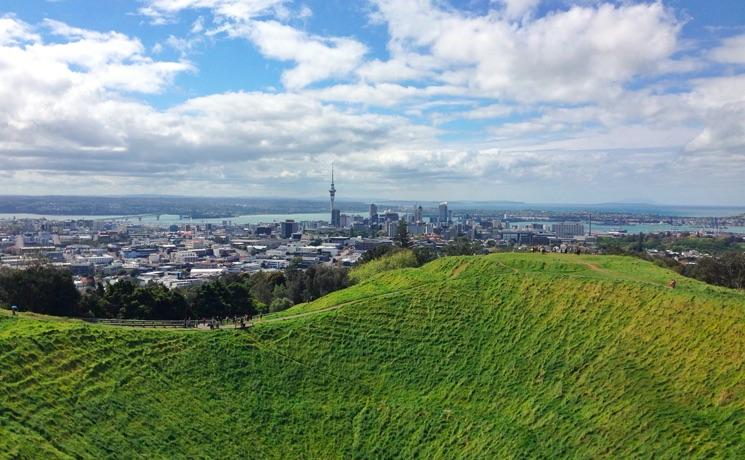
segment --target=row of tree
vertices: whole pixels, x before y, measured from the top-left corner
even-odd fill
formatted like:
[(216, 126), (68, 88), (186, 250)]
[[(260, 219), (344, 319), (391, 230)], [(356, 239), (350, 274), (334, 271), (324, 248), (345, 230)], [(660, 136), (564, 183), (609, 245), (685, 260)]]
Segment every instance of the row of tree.
[(0, 305), (16, 305), (22, 310), (58, 316), (145, 319), (174, 319), (219, 317), (279, 311), (298, 303), (311, 301), (336, 290), (346, 287), (349, 283), (346, 269), (333, 267), (316, 267), (303, 270), (292, 268), (285, 272), (227, 275), (195, 287), (170, 289), (159, 283), (139, 284), (135, 278), (124, 278), (113, 284), (100, 284), (83, 294), (78, 293), (69, 271), (48, 266), (38, 265), (25, 270), (0, 269)]
[(683, 266), (682, 274), (698, 279), (707, 283), (737, 289), (745, 289), (745, 252), (724, 254), (714, 257), (705, 257), (699, 260), (696, 264)]
[(409, 237), (407, 227), (403, 220), (399, 222), (397, 234), (394, 240), (395, 245), (380, 246), (365, 252), (360, 259), (360, 265), (386, 256), (394, 252), (408, 249), (411, 250), (416, 258), (416, 265), (420, 266), (443, 256), (453, 256), (474, 255), (487, 253), (479, 241), (470, 240), (464, 237), (461, 237), (451, 241), (443, 247), (427, 246), (414, 246)]
[(629, 252), (643, 252), (648, 249), (680, 251), (695, 250), (710, 254), (717, 255), (740, 251), (744, 248), (745, 242), (742, 237), (731, 235), (720, 237), (699, 236), (689, 233), (676, 234), (670, 232), (666, 233), (641, 233), (615, 237), (598, 237), (598, 248), (608, 254), (621, 254)]
[[(685, 276), (703, 281), (707, 283), (737, 289), (745, 289), (745, 255), (742, 251), (742, 238), (731, 236), (716, 238), (685, 236), (681, 238), (671, 235), (648, 234), (641, 233), (620, 238), (600, 238), (598, 247), (608, 254), (630, 255), (644, 259), (673, 270)], [(714, 255), (698, 259), (695, 264), (688, 264), (684, 265), (671, 258), (663, 257), (654, 257), (646, 254), (645, 249), (653, 249), (682, 251), (693, 249), (709, 252)]]

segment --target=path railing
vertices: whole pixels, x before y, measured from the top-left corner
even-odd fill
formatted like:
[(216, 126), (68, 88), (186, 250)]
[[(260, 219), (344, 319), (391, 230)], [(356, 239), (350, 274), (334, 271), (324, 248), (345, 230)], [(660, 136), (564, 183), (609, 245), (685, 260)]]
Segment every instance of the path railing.
[(83, 318), (83, 320), (90, 323), (120, 326), (141, 327), (145, 328), (149, 327), (156, 328), (196, 328), (201, 322), (194, 320), (150, 320), (128, 319), (116, 319), (94, 318)]
[(262, 321), (262, 315), (258, 315), (248, 320), (244, 319), (242, 327), (240, 319), (235, 321), (231, 318), (227, 319), (215, 320), (155, 320), (129, 319), (91, 318), (82, 318), (83, 321), (91, 323), (118, 326), (138, 327), (147, 328), (186, 328), (217, 329), (224, 328), (229, 329), (234, 328), (247, 328), (252, 326), (258, 321)]

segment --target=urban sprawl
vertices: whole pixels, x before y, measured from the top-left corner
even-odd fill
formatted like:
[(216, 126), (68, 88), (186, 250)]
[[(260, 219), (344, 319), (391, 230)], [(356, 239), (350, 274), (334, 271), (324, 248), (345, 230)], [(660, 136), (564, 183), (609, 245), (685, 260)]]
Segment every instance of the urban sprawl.
[[(188, 221), (171, 224), (136, 224), (127, 219), (85, 219), (51, 220), (46, 218), (0, 219), (0, 267), (23, 268), (41, 263), (69, 268), (80, 290), (95, 286), (97, 282), (112, 283), (123, 277), (135, 278), (141, 283), (158, 282), (169, 288), (193, 286), (225, 274), (284, 270), (291, 266), (302, 269), (320, 265), (354, 266), (367, 250), (394, 245), (402, 224), (414, 247), (441, 248), (453, 240), (464, 239), (480, 244), (485, 250), (505, 248), (557, 252), (596, 252), (597, 236), (614, 237), (626, 236), (624, 231), (593, 232), (592, 222), (526, 223), (521, 216), (510, 222), (510, 216), (453, 212), (444, 201), (436, 208), (425, 209), (421, 206), (383, 210), (371, 203), (367, 215), (342, 213), (335, 204), (336, 190), (332, 171), (330, 194), (330, 219), (326, 221), (286, 221), (251, 224), (235, 224), (227, 218), (219, 224)], [(694, 260), (703, 254), (694, 251), (666, 255)]]

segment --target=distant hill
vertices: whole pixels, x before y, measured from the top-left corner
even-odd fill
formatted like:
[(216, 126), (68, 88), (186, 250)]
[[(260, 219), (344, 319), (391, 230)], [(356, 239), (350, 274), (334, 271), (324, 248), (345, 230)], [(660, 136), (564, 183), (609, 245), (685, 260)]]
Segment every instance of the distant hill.
[[(253, 214), (281, 214), (327, 212), (329, 204), (327, 200), (298, 199), (290, 198), (269, 198), (257, 197), (249, 198), (152, 196), (0, 196), (0, 214), (26, 213), (46, 215), (113, 216), (172, 214), (201, 218), (217, 218)], [(338, 206), (347, 211), (362, 212), (368, 209), (366, 204), (357, 202), (337, 201)]]
[[(249, 332), (226, 330), (216, 332), (132, 330), (38, 317), (0, 315), (0, 457), (43, 458), (108, 457), (227, 458), (250, 457), (301, 458), (557, 458), (673, 458), (704, 457), (745, 458), (745, 295), (741, 292), (709, 286), (633, 258), (499, 254), (494, 256), (442, 258), (421, 268), (387, 271), (355, 286), (275, 315)], [(678, 280), (676, 289), (666, 287), (672, 277)]]

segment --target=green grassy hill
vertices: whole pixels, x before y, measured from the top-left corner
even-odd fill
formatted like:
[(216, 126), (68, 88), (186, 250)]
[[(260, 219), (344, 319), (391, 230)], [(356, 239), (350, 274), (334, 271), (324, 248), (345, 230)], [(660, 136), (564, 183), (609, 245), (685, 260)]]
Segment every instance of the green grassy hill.
[[(494, 256), (443, 258), (421, 268), (384, 272), (365, 282), (279, 314), (248, 332), (224, 330), (218, 332), (133, 330), (27, 316), (0, 315), (0, 457), (220, 457), (347, 458), (421, 457), (425, 458), (626, 457), (745, 457), (745, 294), (702, 284), (634, 258), (499, 254)], [(670, 278), (679, 279), (676, 290), (665, 287)]]

